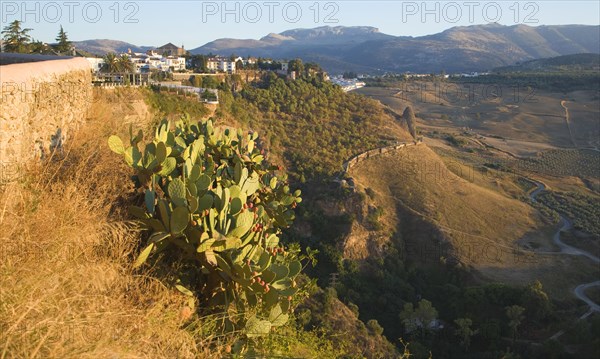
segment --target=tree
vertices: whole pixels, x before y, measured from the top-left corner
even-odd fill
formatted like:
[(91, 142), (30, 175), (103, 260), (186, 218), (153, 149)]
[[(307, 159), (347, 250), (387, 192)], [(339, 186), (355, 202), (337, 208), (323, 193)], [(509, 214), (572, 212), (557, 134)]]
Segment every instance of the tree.
[(131, 73), (134, 72), (135, 66), (128, 55), (124, 54), (119, 57), (117, 62), (118, 64), (118, 71), (127, 73)]
[(134, 71), (135, 67), (129, 56), (125, 54), (118, 56), (114, 53), (107, 53), (104, 58), (104, 64), (102, 70), (109, 73), (120, 72), (130, 73)]
[(33, 29), (27, 28), (21, 29), (21, 21), (15, 20), (5, 27), (2, 32), (3, 38), (3, 47), (5, 52), (28, 53), (30, 45), (31, 37), (27, 34)]
[(457, 326), (455, 333), (460, 339), (460, 343), (463, 348), (467, 351), (469, 350), (471, 337), (477, 332), (471, 329), (472, 324), (472, 320), (469, 318), (460, 318), (453, 321)]
[(508, 325), (511, 330), (513, 338), (513, 346), (516, 340), (518, 326), (519, 326), (524, 318), (522, 314), (526, 309), (517, 305), (512, 306), (508, 306), (505, 308), (507, 316), (509, 320)]
[(244, 69), (244, 65), (242, 61), (243, 60), (237, 60), (236, 63), (236, 70), (240, 70)]
[(110, 73), (114, 72), (118, 72), (119, 64), (118, 58), (116, 54), (108, 52), (104, 57), (104, 64), (102, 69), (104, 72), (108, 72)]
[(303, 63), (302, 60), (298, 59), (293, 59), (295, 60), (291, 60), (288, 64), (288, 72), (295, 71), (296, 73), (299, 77), (303, 75), (304, 71), (305, 68)]
[(202, 82), (204, 88), (209, 88), (214, 89), (218, 87), (219, 85), (219, 83), (215, 76), (204, 76)]
[(404, 326), (405, 333), (410, 333), (417, 329), (417, 323), (414, 316), (414, 307), (412, 303), (404, 303), (403, 309), (399, 315), (399, 317)]
[(523, 305), (528, 313), (528, 316), (534, 320), (542, 320), (552, 312), (551, 303), (547, 295), (543, 290), (542, 284), (537, 280), (528, 286), (525, 292), (522, 297), (522, 301)]
[(430, 324), (436, 319), (438, 314), (437, 310), (433, 307), (431, 302), (423, 298), (418, 304), (418, 308), (414, 308), (413, 303), (406, 303), (402, 311), (399, 316), (405, 327), (405, 331), (408, 333), (420, 328), (422, 337), (424, 337), (426, 331), (429, 330)]
[(416, 318), (422, 323), (421, 328), (421, 334), (424, 335), (426, 330), (427, 330), (432, 322), (436, 319), (438, 314), (437, 310), (433, 307), (431, 302), (427, 300), (423, 299), (418, 303), (418, 307), (415, 311)]
[(192, 78), (192, 85), (195, 87), (201, 88), (203, 83), (202, 77), (200, 76), (194, 75)]
[(51, 54), (52, 52), (49, 46), (46, 44), (38, 40), (33, 40), (30, 45), (30, 51), (31, 53), (40, 54)]
[(59, 32), (56, 38), (57, 43), (58, 42), (55, 46), (55, 48), (58, 52), (62, 53), (66, 53), (70, 51), (72, 47), (72, 43), (68, 40), (67, 34), (63, 29), (62, 24), (59, 31)]
[(416, 138), (416, 130), (415, 115), (412, 108), (413, 107), (407, 106), (403, 113), (402, 118), (406, 121), (408, 129), (411, 135), (415, 140)]

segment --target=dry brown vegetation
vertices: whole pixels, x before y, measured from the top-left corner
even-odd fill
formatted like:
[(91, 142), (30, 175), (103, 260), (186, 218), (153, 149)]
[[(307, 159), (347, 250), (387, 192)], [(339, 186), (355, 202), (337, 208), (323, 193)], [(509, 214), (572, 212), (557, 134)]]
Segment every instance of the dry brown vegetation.
[[(353, 168), (352, 174), (361, 186), (373, 188), (379, 197), (386, 198), (380, 202), (386, 206), (384, 213), (395, 216), (395, 205), (398, 210), (432, 223), (446, 233), (445, 237), (451, 241), (458, 257), (466, 264), (489, 263), (496, 263), (498, 259), (496, 253), (492, 258), (472, 251), (496, 248), (501, 257), (511, 258), (514, 240), (538, 229), (541, 225), (534, 210), (520, 201), (503, 196), (494, 191), (479, 186), (454, 174), (434, 152), (422, 144), (369, 160)], [(420, 233), (416, 230), (405, 239), (409, 241), (431, 240), (428, 233)], [(513, 265), (506, 260), (501, 260), (500, 265)], [(397, 221), (402, 221), (401, 214)], [(399, 226), (405, 227), (406, 223)]]
[(219, 357), (219, 341), (213, 338), (210, 345), (199, 336), (194, 337), (184, 326), (194, 324), (185, 309), (184, 297), (152, 277), (131, 270), (131, 261), (139, 239), (139, 232), (133, 223), (125, 221), (121, 206), (115, 207), (116, 203), (123, 204), (129, 189), (126, 185), (129, 171), (116, 160), (106, 145), (106, 138), (112, 133), (126, 134), (129, 123), (148, 128), (152, 116), (138, 93), (99, 93), (87, 123), (75, 136), (61, 154), (56, 154), (51, 161), (31, 166), (23, 171), (21, 179), (0, 189), (0, 224), (2, 228), (0, 272), (0, 358), (100, 358)]
[[(162, 115), (148, 104), (148, 93), (136, 90), (102, 91), (97, 93), (86, 122), (69, 141), (64, 151), (41, 163), (31, 163), (24, 167), (19, 180), (0, 187), (0, 225), (3, 229), (0, 240), (0, 358), (223, 358), (237, 339), (244, 338), (240, 333), (219, 334), (216, 323), (223, 316), (218, 313), (205, 315), (190, 308), (188, 299), (171, 285), (177, 264), (158, 265), (133, 271), (132, 264), (140, 249), (141, 230), (129, 218), (125, 210), (132, 200), (131, 171), (108, 147), (107, 138), (113, 133), (127, 139), (130, 125), (147, 133)], [(336, 298), (336, 318), (350, 326), (343, 337), (332, 337), (332, 327), (321, 328), (328, 323), (318, 323), (317, 330), (301, 330), (293, 322), (248, 344), (249, 355), (288, 356), (307, 358), (333, 358), (356, 352), (363, 343), (354, 341), (359, 337), (378, 347), (393, 351), (391, 345), (379, 334), (367, 332), (363, 324)], [(220, 125), (227, 125), (232, 122), (227, 120)]]
[(472, 84), (472, 98), (468, 99), (469, 93), (463, 85), (450, 83), (417, 82), (406, 84), (399, 88), (362, 88), (358, 92), (377, 99), (396, 110), (402, 112), (407, 105), (412, 106), (420, 121), (417, 127), (451, 131), (467, 127), (480, 134), (491, 134), (511, 139), (510, 146), (503, 144), (503, 140), (493, 142), (512, 151), (530, 152), (529, 143), (536, 151), (550, 146), (569, 147), (573, 146), (565, 118), (565, 110), (561, 105), (561, 100), (565, 100), (570, 114), (570, 123), (576, 145), (580, 147), (598, 146), (598, 136), (600, 132), (600, 99), (595, 91), (574, 91), (566, 94), (514, 85)]
[(345, 244), (345, 254), (355, 258), (364, 258), (375, 253), (373, 248), (382, 248), (386, 238), (395, 235), (405, 242), (409, 258), (423, 264), (456, 259), (463, 265), (476, 269), (481, 279), (523, 285), (539, 279), (553, 298), (571, 299), (569, 288), (579, 281), (591, 280), (594, 272), (590, 265), (579, 257), (539, 254), (521, 247), (523, 243), (535, 243), (536, 250), (556, 251), (551, 237), (557, 226), (546, 224), (536, 210), (516, 198), (519, 191), (524, 195), (527, 189), (518, 187), (513, 177), (497, 177), (461, 176), (455, 159), (450, 166), (425, 145), (403, 149), (383, 156), (366, 160), (352, 169), (351, 174), (359, 187), (359, 192), (369, 188), (375, 192), (374, 199), (366, 199), (369, 205), (382, 207), (384, 214), (381, 219), (383, 227), (378, 236), (365, 230), (359, 223), (355, 224)]

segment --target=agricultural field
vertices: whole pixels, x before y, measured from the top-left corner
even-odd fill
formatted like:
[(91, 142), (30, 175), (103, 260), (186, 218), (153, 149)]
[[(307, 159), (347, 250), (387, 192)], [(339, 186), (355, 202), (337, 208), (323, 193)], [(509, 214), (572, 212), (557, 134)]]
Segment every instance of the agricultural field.
[[(412, 106), (417, 116), (421, 130), (432, 129), (451, 131), (467, 129), (479, 135), (505, 140), (519, 141), (519, 147), (533, 146), (547, 148), (557, 147), (566, 148), (576, 146), (582, 148), (597, 148), (600, 135), (600, 98), (597, 91), (589, 90), (566, 92), (553, 92), (531, 85), (503, 83), (499, 84), (459, 84), (440, 81), (397, 82), (394, 87), (365, 87), (356, 92), (375, 98), (401, 113), (407, 105)], [(566, 121), (566, 108), (568, 109), (569, 121)], [(560, 101), (565, 101), (563, 107)]]
[(553, 150), (540, 152), (534, 157), (519, 159), (516, 163), (516, 167), (521, 170), (548, 175), (561, 176), (574, 176), (583, 178), (590, 177), (597, 177), (600, 172), (600, 152), (588, 150), (567, 149), (569, 150)]
[(575, 229), (592, 235), (594, 240), (600, 240), (600, 221), (597, 220), (600, 218), (600, 206), (598, 205), (600, 197), (572, 192), (556, 192), (551, 191), (540, 194), (539, 198), (540, 202), (571, 219)]

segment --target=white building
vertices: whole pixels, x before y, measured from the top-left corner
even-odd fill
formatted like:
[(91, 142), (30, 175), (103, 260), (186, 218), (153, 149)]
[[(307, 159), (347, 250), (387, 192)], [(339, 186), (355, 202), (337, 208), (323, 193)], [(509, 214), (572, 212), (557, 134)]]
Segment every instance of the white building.
[(221, 67), (222, 71), (233, 73), (236, 71), (236, 62), (234, 61), (225, 61), (221, 63)]
[(242, 62), (244, 66), (248, 65), (248, 64), (252, 65), (257, 63), (257, 59), (254, 57), (250, 57), (246, 59), (242, 59)]
[(220, 57), (215, 58), (209, 58), (207, 61), (207, 69), (215, 72), (220, 71), (224, 72), (235, 73), (236, 69), (236, 60), (241, 59), (241, 58), (231, 61), (228, 59)]
[(335, 84), (340, 86), (344, 92), (348, 92), (354, 90), (364, 87), (366, 85), (365, 82), (360, 81), (357, 79), (344, 79), (343, 77), (339, 76), (328, 80)]
[(174, 56), (169, 56), (165, 57), (153, 51), (149, 51), (148, 53), (128, 53), (128, 55), (135, 66), (137, 73), (144, 72), (148, 72), (152, 70), (169, 71), (180, 71), (186, 69), (186, 62), (184, 57)]
[(89, 62), (91, 70), (95, 72), (97, 72), (101, 70), (105, 63), (104, 59), (102, 58), (91, 58), (87, 57), (86, 60)]
[(218, 71), (219, 69), (219, 61), (218, 61), (215, 59), (211, 58), (207, 60), (206, 65), (207, 69), (211, 71)]
[(170, 56), (165, 59), (165, 63), (168, 69), (172, 69), (174, 71), (181, 71), (186, 69), (186, 61), (184, 57), (183, 57)]

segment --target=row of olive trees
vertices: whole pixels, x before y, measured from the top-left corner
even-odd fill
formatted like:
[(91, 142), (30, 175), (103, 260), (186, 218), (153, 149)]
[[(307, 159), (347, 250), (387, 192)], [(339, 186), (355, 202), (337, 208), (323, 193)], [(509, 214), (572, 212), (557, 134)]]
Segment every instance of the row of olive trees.
[(67, 34), (61, 26), (58, 34), (56, 38), (57, 43), (50, 46), (38, 40), (34, 40), (28, 33), (33, 30), (30, 28), (22, 28), (21, 21), (15, 20), (3, 29), (1, 33), (3, 42), (2, 45), (4, 52), (25, 53), (51, 53), (55, 52), (61, 54), (67, 53), (72, 50), (72, 44), (68, 39)]

